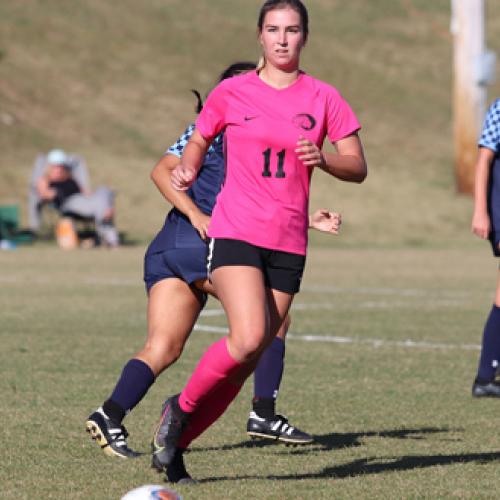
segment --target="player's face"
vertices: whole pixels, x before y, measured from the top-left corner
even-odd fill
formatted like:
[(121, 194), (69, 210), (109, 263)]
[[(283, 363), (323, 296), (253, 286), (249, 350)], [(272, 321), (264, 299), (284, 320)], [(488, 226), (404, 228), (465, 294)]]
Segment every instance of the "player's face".
[(297, 68), (299, 64), (300, 52), (305, 43), (300, 16), (296, 10), (286, 7), (285, 8), (275, 9), (268, 12), (264, 19), (262, 30), (259, 34), (259, 39), (262, 46), (266, 62), (271, 64), (277, 68), (289, 70)]

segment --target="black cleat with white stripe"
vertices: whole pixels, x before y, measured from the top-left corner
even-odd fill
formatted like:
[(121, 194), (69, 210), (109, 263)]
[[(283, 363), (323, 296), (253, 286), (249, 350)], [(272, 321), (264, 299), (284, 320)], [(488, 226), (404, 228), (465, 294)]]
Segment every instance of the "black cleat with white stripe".
[(135, 458), (141, 455), (128, 447), (126, 440), (128, 433), (124, 426), (116, 423), (107, 416), (101, 408), (90, 415), (86, 422), (86, 430), (91, 436), (100, 446), (104, 453), (110, 456), (116, 456), (122, 458)]
[(296, 445), (309, 444), (313, 442), (313, 437), (306, 433), (289, 424), (288, 419), (281, 415), (276, 415), (271, 418), (265, 418), (259, 417), (256, 413), (252, 411), (249, 416), (247, 424), (247, 434), (253, 438), (258, 438), (281, 441), (287, 444), (292, 444)]

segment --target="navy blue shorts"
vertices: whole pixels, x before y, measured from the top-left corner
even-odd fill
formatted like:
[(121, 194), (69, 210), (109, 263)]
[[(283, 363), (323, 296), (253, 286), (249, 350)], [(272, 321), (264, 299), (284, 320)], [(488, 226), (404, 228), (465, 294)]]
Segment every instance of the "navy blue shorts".
[(177, 214), (171, 212), (168, 216), (164, 226), (149, 246), (144, 259), (144, 279), (146, 288), (148, 292), (154, 284), (161, 280), (169, 278), (178, 278), (190, 285), (199, 280), (207, 279), (207, 260), (208, 246), (199, 236), (197, 232), (185, 217), (181, 217)]
[(160, 253), (146, 254), (144, 261), (144, 281), (148, 292), (155, 283), (167, 278), (178, 278), (190, 285), (199, 280), (203, 280), (207, 278), (206, 258), (206, 248), (202, 250), (194, 248), (184, 248), (182, 249), (172, 249), (166, 250)]

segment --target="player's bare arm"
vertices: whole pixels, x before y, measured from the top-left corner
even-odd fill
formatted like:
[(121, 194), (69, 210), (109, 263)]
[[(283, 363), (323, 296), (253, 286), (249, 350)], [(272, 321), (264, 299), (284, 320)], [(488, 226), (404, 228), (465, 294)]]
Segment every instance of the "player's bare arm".
[(300, 138), (298, 142), (296, 151), (300, 160), (307, 166), (311, 166), (318, 167), (337, 178), (346, 181), (359, 183), (363, 182), (367, 175), (367, 166), (361, 142), (356, 132), (338, 141), (334, 145), (338, 153), (330, 153), (321, 151), (317, 145), (306, 139)]
[(474, 208), (471, 229), (474, 234), (483, 239), (488, 238), (491, 226), (490, 218), (488, 213), (487, 200), (488, 185), (489, 181), (491, 166), (495, 156), (495, 152), (488, 148), (482, 146), (479, 150), (475, 168), (474, 204)]
[(172, 173), (181, 162), (180, 158), (172, 154), (166, 154), (160, 159), (151, 172), (150, 176), (160, 192), (165, 198), (170, 203), (182, 213), (188, 217), (191, 223), (199, 233), (202, 239), (206, 239), (208, 226), (211, 218), (200, 210), (186, 192), (174, 189), (172, 182)]
[(186, 146), (183, 152), (180, 164), (176, 167), (172, 173), (172, 184), (175, 190), (187, 190), (195, 180), (211, 142), (205, 139), (196, 128), (195, 129)]

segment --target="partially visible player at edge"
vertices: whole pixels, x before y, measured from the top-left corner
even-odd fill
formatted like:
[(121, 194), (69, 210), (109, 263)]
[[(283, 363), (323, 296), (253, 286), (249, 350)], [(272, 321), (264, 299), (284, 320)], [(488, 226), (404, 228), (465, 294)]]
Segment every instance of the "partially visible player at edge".
[[(497, 99), (488, 110), (479, 142), (479, 147), (475, 170), (474, 207), (472, 222), (472, 232), (481, 238), (490, 240), (494, 256), (500, 256), (500, 99)], [(477, 397), (500, 397), (500, 384), (495, 381), (495, 375), (500, 362), (500, 272), (499, 274), (494, 302), (484, 327), (481, 352), (478, 369), (472, 388), (472, 396)]]
[[(187, 189), (195, 179), (208, 147), (219, 133), (224, 132), (227, 169), (225, 181), (214, 208), (208, 232), (211, 239), (209, 261), (210, 277), (228, 318), (230, 333), (208, 348), (181, 393), (166, 400), (161, 418), (153, 439), (155, 444), (153, 462), (165, 468), (173, 462), (187, 435), (196, 433), (206, 408), (228, 407), (245, 379), (254, 369), (260, 353), (272, 342), (289, 311), (294, 295), (298, 292), (305, 262), (310, 179), (315, 166), (341, 180), (360, 183), (366, 178), (367, 168), (358, 132), (360, 125), (352, 110), (335, 88), (306, 74), (299, 69), (300, 54), (308, 35), (308, 12), (300, 0), (268, 0), (261, 9), (258, 22), (258, 36), (265, 62), (261, 69), (221, 82), (210, 94), (196, 122), (196, 128), (182, 156), (182, 162), (172, 174), (173, 186), (180, 190)], [(336, 148), (336, 153), (321, 152), (326, 135)]]
[[(109, 455), (132, 458), (139, 455), (127, 446), (127, 433), (122, 423), (123, 418), (140, 402), (157, 376), (179, 357), (197, 318), (206, 301), (206, 294), (215, 292), (207, 280), (206, 257), (206, 231), (215, 200), (224, 176), (224, 164), (222, 136), (218, 137), (208, 151), (196, 181), (188, 192), (175, 191), (171, 185), (170, 174), (179, 163), (179, 158), (194, 129), (192, 124), (156, 165), (151, 175), (159, 190), (175, 208), (167, 215), (164, 226), (149, 246), (145, 258), (145, 281), (148, 294), (148, 337), (145, 348), (126, 364), (111, 396), (87, 420), (87, 429)], [(247, 431), (250, 435), (297, 444), (305, 444), (312, 441), (311, 436), (290, 425), (285, 417), (275, 414), (275, 405), (284, 365), (284, 341), (289, 322), (288, 320), (273, 343), (262, 356), (255, 374), (253, 409), (247, 422)], [(339, 214), (318, 210), (310, 218), (310, 226), (321, 231), (337, 234), (341, 222)], [(219, 81), (255, 68), (255, 63), (234, 63), (222, 73)], [(173, 481), (183, 478), (182, 456), (170, 470), (169, 479)]]

